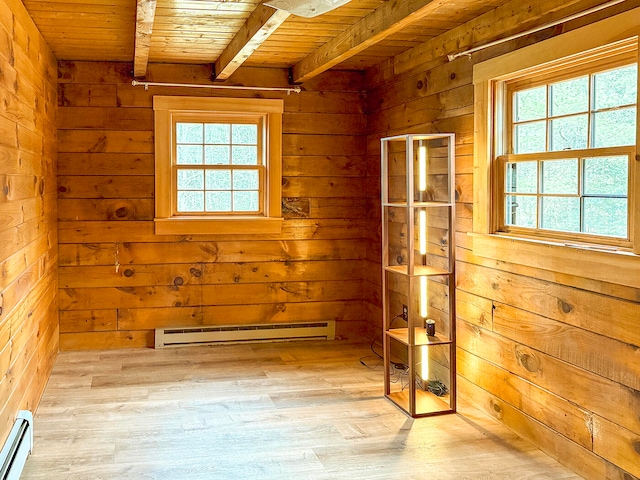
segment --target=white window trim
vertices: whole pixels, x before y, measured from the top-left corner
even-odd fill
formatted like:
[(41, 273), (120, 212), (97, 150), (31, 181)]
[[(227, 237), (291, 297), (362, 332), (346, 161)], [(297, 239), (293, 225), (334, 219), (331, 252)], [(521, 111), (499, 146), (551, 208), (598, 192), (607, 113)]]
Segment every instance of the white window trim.
[[(493, 147), (496, 135), (501, 135), (493, 128), (496, 123), (493, 116), (501, 114), (495, 110), (494, 87), (495, 82), (515, 75), (528, 69), (535, 68), (606, 47), (617, 42), (639, 41), (640, 27), (637, 20), (640, 16), (640, 7), (475, 65), (473, 73), (474, 93), (474, 190), (473, 213), (473, 254), (480, 256), (548, 270), (636, 287), (640, 287), (640, 278), (637, 274), (640, 262), (640, 200), (640, 168), (631, 168), (632, 179), (629, 194), (631, 198), (633, 253), (628, 250), (570, 242), (563, 243), (500, 233), (494, 233), (491, 216), (494, 191), (492, 187)], [(640, 161), (638, 145), (640, 141), (640, 109), (637, 109), (636, 164)]]
[[(284, 107), (282, 99), (253, 99), (165, 96), (153, 96), (155, 133), (155, 233), (162, 235), (207, 234), (265, 234), (281, 232), (283, 220), (281, 212), (282, 198), (282, 116)], [(261, 216), (243, 215), (230, 215), (172, 216), (172, 163), (173, 141), (172, 114), (207, 113), (219, 114), (265, 114), (265, 154), (264, 163), (266, 167), (264, 212)]]

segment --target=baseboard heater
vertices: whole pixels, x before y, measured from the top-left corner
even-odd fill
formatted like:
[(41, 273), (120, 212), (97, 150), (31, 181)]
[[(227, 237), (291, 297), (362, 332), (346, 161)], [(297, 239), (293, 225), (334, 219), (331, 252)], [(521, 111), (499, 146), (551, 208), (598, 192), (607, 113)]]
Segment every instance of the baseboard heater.
[(335, 339), (335, 320), (318, 322), (240, 325), (159, 328), (155, 329), (155, 348), (196, 345), (261, 342), (270, 342), (296, 340), (311, 340), (322, 339), (331, 340)]
[(0, 461), (2, 465), (0, 472), (0, 480), (19, 480), (27, 458), (33, 447), (33, 415), (31, 411), (23, 410), (18, 413), (16, 420), (0, 454)]

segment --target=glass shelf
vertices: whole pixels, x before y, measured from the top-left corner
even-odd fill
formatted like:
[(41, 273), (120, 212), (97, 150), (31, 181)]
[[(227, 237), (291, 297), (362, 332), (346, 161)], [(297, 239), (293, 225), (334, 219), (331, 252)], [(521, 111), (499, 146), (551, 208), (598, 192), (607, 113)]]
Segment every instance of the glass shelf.
[(392, 338), (406, 345), (422, 346), (427, 345), (443, 345), (452, 343), (450, 339), (447, 337), (438, 333), (434, 336), (427, 336), (425, 328), (419, 327), (414, 327), (414, 343), (410, 345), (408, 335), (408, 328), (396, 328), (387, 330), (387, 335)]
[[(414, 276), (438, 276), (447, 275), (451, 274), (447, 270), (436, 267), (430, 266), (426, 266), (414, 265)], [(385, 270), (405, 275), (408, 275), (408, 265), (394, 265), (384, 267)]]

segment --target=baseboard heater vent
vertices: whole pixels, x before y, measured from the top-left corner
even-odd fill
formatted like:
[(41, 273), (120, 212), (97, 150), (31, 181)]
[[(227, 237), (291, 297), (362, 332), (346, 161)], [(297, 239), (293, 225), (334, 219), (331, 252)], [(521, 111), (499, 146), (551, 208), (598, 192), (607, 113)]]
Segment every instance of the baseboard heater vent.
[(333, 340), (335, 336), (335, 321), (297, 323), (240, 325), (161, 328), (155, 329), (155, 348), (194, 345), (221, 344), (231, 343), (270, 342), (308, 339), (312, 340), (322, 339)]
[(33, 447), (33, 416), (31, 411), (23, 410), (18, 413), (16, 420), (0, 454), (0, 461), (2, 465), (0, 472), (0, 480), (19, 480), (27, 458)]

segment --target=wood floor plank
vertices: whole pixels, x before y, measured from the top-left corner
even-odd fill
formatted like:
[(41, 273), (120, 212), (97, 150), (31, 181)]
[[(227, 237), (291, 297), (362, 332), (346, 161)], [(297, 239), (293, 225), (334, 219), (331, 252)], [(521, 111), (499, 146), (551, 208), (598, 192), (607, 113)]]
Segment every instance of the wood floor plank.
[[(87, 479), (91, 478), (204, 480), (304, 478), (308, 480), (363, 479), (498, 479), (575, 480), (580, 478), (478, 410), (463, 404), (461, 414), (412, 420), (382, 397), (382, 365), (367, 369), (360, 360), (371, 355), (368, 345), (343, 341), (319, 341), (178, 348), (159, 350), (144, 349), (97, 352), (61, 352), (35, 418), (35, 446), (21, 477), (26, 480)], [(375, 359), (367, 358), (365, 364), (375, 366)]]

